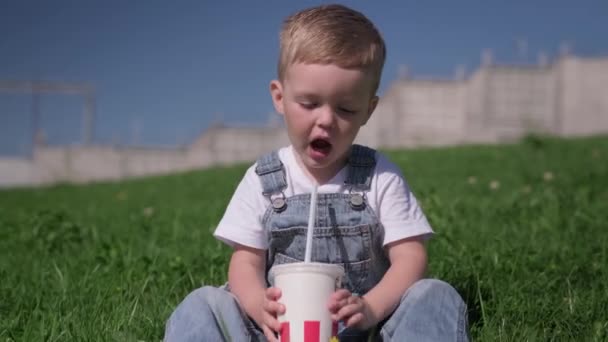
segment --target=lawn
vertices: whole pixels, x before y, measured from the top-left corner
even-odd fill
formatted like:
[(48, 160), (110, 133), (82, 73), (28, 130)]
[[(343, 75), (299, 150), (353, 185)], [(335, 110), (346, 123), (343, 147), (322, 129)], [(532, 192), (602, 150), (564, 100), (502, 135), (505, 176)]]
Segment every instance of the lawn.
[[(468, 303), (472, 337), (477, 341), (608, 341), (608, 136), (569, 140), (530, 137), (517, 144), (496, 146), (471, 146), (386, 152), (401, 167), (437, 234), (429, 244), (429, 276), (445, 279), (456, 287)], [(247, 165), (167, 176), (83, 186), (63, 185), (40, 189), (5, 190), (0, 193), (0, 341), (157, 341), (162, 338), (165, 321), (173, 309), (188, 292), (204, 284), (218, 285), (225, 281), (229, 249), (210, 236)]]

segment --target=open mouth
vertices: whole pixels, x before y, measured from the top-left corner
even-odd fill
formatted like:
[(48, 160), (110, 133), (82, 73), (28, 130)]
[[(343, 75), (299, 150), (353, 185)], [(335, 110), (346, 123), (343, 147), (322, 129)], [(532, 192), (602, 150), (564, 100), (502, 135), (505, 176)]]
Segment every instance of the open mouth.
[(310, 146), (313, 151), (322, 155), (327, 155), (331, 152), (332, 144), (327, 140), (322, 138), (318, 138), (311, 141)]

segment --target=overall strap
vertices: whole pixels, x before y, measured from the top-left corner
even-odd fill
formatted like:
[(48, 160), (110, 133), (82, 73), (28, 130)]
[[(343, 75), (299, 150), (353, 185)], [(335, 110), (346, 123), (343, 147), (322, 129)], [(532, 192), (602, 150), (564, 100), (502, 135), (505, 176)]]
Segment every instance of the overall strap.
[(255, 170), (256, 174), (260, 177), (264, 196), (270, 196), (274, 194), (281, 193), (287, 186), (285, 173), (282, 162), (280, 161), (277, 150), (270, 153), (265, 155), (264, 155), (257, 160), (257, 164)]
[(372, 176), (376, 163), (375, 150), (371, 148), (355, 144), (352, 146), (350, 155), (348, 161), (348, 173), (345, 182), (345, 184), (353, 190), (360, 191), (368, 191), (370, 188)]

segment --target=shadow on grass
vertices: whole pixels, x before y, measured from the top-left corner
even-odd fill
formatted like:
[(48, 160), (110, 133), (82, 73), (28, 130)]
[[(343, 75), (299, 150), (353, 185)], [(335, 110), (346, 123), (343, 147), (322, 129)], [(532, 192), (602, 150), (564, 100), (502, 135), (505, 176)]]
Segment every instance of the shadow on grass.
[(468, 317), (470, 330), (482, 328), (485, 323), (487, 312), (487, 304), (493, 300), (492, 292), (489, 286), (482, 283), (475, 274), (463, 274), (450, 280), (451, 285), (456, 289), (463, 299), (467, 306), (468, 310)]

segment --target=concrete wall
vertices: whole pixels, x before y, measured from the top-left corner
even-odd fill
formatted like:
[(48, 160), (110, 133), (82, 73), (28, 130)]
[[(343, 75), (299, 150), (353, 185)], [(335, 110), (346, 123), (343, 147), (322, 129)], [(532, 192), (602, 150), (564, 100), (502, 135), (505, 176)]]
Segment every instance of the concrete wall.
[(214, 165), (223, 165), (253, 160), (264, 153), (288, 143), (286, 130), (282, 127), (251, 128), (213, 127), (190, 146), (181, 148), (155, 148), (104, 146), (77, 146), (61, 147), (39, 146), (35, 149), (33, 159), (0, 158), (0, 187), (49, 184), (61, 182), (83, 183), (92, 181), (115, 180), (132, 177), (168, 173), (208, 167)]
[(573, 136), (606, 133), (608, 125), (608, 58), (600, 59), (586, 59), (572, 58), (563, 60), (559, 64), (560, 80), (560, 91), (558, 101), (558, 133), (568, 136)]
[(399, 95), (399, 107), (401, 119), (397, 124), (401, 133), (397, 146), (446, 145), (463, 142), (465, 120), (465, 105), (466, 83), (461, 81), (450, 81), (414, 80), (402, 83)]
[[(466, 79), (452, 80), (424, 80), (402, 79), (392, 84), (382, 98), (367, 125), (362, 128), (356, 142), (376, 147), (405, 147), (470, 143), (492, 143), (516, 139), (529, 132), (540, 132), (568, 136), (608, 133), (608, 58), (589, 59), (565, 56), (551, 65), (525, 66), (494, 66), (487, 64), (479, 68)], [(288, 144), (287, 132), (283, 126), (257, 127), (230, 127), (213, 126), (188, 147), (170, 149), (98, 146), (38, 147), (30, 159), (0, 158), (0, 187), (46, 184), (64, 181), (79, 182), (120, 179), (128, 177), (165, 173), (254, 160), (263, 153)]]
[(487, 68), (483, 74), (482, 87), (477, 89), (482, 100), (481, 105), (481, 112), (476, 113), (480, 121), (478, 126), (485, 131), (490, 131), (494, 134), (497, 141), (508, 140), (519, 137), (527, 132), (549, 133), (553, 132), (555, 88), (555, 70), (550, 68), (529, 66), (524, 67), (506, 66)]
[(400, 90), (397, 82), (389, 87), (384, 96), (382, 96), (375, 110), (365, 126), (362, 127), (355, 141), (357, 143), (373, 147), (378, 147), (382, 146), (389, 147), (396, 146), (400, 135), (399, 126), (394, 123), (399, 121), (399, 111), (397, 107), (398, 93)]
[(472, 74), (467, 81), (465, 97), (464, 119), (466, 123), (465, 125), (464, 140), (470, 142), (476, 143), (483, 142), (498, 142), (498, 137), (494, 131), (488, 128), (489, 124), (486, 114), (488, 111), (488, 103), (484, 94), (488, 86), (491, 69), (487, 67), (481, 67)]
[(187, 161), (187, 149), (153, 149), (129, 147), (99, 146), (86, 146), (54, 147), (39, 146), (35, 150), (33, 160), (29, 162), (34, 170), (33, 174), (36, 178), (35, 183), (52, 183), (58, 181), (66, 181), (78, 183), (96, 180), (115, 180), (129, 177), (172, 172), (181, 169), (186, 169)]
[(368, 124), (362, 128), (356, 142), (365, 144), (374, 147), (390, 147), (394, 148), (406, 146), (435, 145), (445, 145), (457, 143), (464, 141), (465, 127), (466, 82), (457, 81), (409, 80), (401, 80), (392, 85), (380, 101)]
[(38, 185), (37, 181), (40, 177), (38, 175), (39, 171), (31, 160), (26, 159), (8, 158), (0, 158), (0, 187), (20, 186), (33, 185)]
[(190, 165), (194, 166), (209, 165), (220, 165), (231, 164), (237, 162), (254, 160), (263, 153), (284, 145), (288, 144), (287, 132), (283, 126), (273, 126), (269, 127), (213, 127), (191, 145), (189, 149)]

